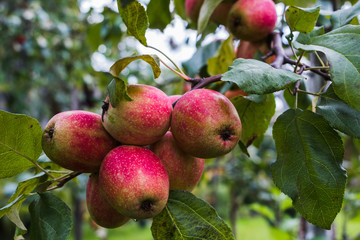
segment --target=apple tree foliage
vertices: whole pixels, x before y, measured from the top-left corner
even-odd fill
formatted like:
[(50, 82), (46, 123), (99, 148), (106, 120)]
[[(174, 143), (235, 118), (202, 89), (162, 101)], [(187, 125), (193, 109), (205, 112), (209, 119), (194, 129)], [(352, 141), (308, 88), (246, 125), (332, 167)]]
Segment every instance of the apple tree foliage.
[[(278, 29), (282, 30), (284, 26), (290, 28), (290, 34), (286, 35), (287, 42), (283, 44), (280, 32), (276, 31), (269, 36), (271, 47), (270, 54), (276, 56), (271, 64), (264, 63), (266, 57), (254, 59), (235, 58), (232, 35), (225, 41), (215, 41), (207, 45), (200, 44), (206, 35), (214, 31), (217, 27), (209, 21), (211, 13), (221, 1), (205, 0), (197, 23), (198, 39), (198, 52), (180, 68), (175, 63), (173, 71), (195, 88), (208, 87), (223, 93), (232, 88), (241, 89), (249, 95), (231, 98), (243, 123), (243, 134), (238, 145), (245, 154), (249, 154), (248, 147), (261, 140), (267, 130), (271, 130), (275, 142), (277, 158), (270, 166), (273, 182), (281, 191), (291, 198), (293, 207), (308, 221), (324, 229), (330, 229), (332, 223), (342, 207), (348, 174), (342, 164), (344, 156), (344, 136), (360, 138), (360, 28), (358, 21), (360, 2), (354, 3), (351, 7), (331, 12), (321, 12), (321, 6), (314, 6), (314, 1), (283, 0), (287, 7)], [(17, 236), (30, 231), (30, 239), (66, 239), (72, 227), (71, 209), (50, 190), (58, 189), (79, 174), (72, 172), (63, 174), (56, 165), (42, 160), (41, 138), (42, 130), (38, 120), (25, 115), (0, 111), (0, 178), (9, 178), (31, 168), (37, 169), (36, 174), (30, 178), (19, 183), (15, 192), (4, 206), (0, 207), (0, 217), (7, 216), (17, 227)], [(190, 193), (181, 191), (171, 191), (168, 202), (164, 210), (153, 219), (151, 229), (154, 239), (235, 239), (232, 231), (211, 205)], [(186, 20), (183, 0), (152, 0), (146, 5), (134, 0), (117, 0), (119, 15), (126, 26), (126, 32), (148, 48), (145, 34), (149, 28), (164, 30), (171, 22), (175, 14)], [(162, 55), (130, 55), (123, 57), (114, 63), (109, 70), (112, 79), (108, 84), (107, 89), (111, 99), (131, 100), (126, 91), (127, 80), (121, 74), (133, 60), (142, 60), (151, 66), (155, 79), (161, 74)], [(20, 205), (28, 198), (32, 198), (29, 210), (32, 225), (30, 229), (26, 229), (19, 216)], [(55, 75), (65, 71), (76, 71), (77, 66), (71, 64), (72, 59), (67, 56), (73, 49), (69, 48), (63, 52), (64, 61), (69, 61), (62, 70), (60, 65), (53, 66)], [(282, 92), (290, 108), (281, 111), (275, 119), (275, 94)], [(306, 91), (306, 83), (311, 82), (314, 75), (320, 76), (323, 85), (315, 91)], [(311, 55), (318, 57), (319, 66), (303, 61)], [(95, 48), (101, 43), (101, 39), (88, 39)], [(35, 57), (27, 54), (21, 64), (34, 64), (25, 60)], [(94, 24), (89, 31), (99, 32), (100, 25)], [(17, 72), (13, 74), (35, 74), (42, 69), (34, 69), (35, 73)], [(291, 54), (284, 51), (285, 47), (291, 50)], [(313, 75), (304, 74), (311, 71)], [(112, 37), (109, 30), (108, 37)]]

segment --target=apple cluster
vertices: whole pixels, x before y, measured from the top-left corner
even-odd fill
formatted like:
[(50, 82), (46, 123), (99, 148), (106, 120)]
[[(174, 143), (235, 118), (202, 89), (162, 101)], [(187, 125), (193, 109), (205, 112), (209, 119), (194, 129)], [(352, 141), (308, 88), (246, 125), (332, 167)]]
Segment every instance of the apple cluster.
[[(275, 3), (271, 0), (223, 0), (216, 8), (209, 19), (217, 24), (225, 25), (231, 33), (238, 39), (253, 42), (260, 41), (267, 37), (274, 29), (277, 21), (277, 15), (275, 7)], [(186, 14), (192, 22), (197, 22), (199, 17), (201, 7), (205, 0), (186, 0), (185, 5)]]
[(176, 189), (192, 191), (199, 181), (202, 175), (204, 167), (204, 158), (212, 158), (224, 155), (232, 150), (238, 143), (241, 133), (241, 121), (234, 106), (226, 97), (218, 92), (207, 89), (200, 89), (192, 90), (182, 95), (168, 96), (158, 88), (146, 85), (138, 84), (127, 86), (127, 92), (133, 101), (120, 101), (114, 106), (111, 102), (109, 97), (106, 98), (102, 116), (91, 112), (78, 110), (62, 112), (52, 117), (45, 127), (42, 138), (42, 146), (45, 153), (52, 161), (63, 167), (71, 170), (90, 174), (86, 192), (86, 200), (89, 213), (93, 220), (102, 227), (113, 228), (123, 225), (130, 219), (144, 219), (153, 217), (162, 211), (168, 200), (169, 190)]

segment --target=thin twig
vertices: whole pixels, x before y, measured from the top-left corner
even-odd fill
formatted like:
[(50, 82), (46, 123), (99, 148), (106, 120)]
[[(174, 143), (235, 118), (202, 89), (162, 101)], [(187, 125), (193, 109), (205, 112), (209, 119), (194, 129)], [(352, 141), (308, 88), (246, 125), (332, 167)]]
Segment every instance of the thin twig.
[(164, 62), (160, 59), (159, 59), (161, 63), (163, 63), (165, 66), (176, 74), (183, 78), (184, 80), (189, 81), (191, 78), (182, 73), (179, 72), (175, 70), (169, 66)]
[(68, 182), (74, 178), (80, 175), (81, 174), (83, 173), (80, 172), (73, 172), (73, 173), (64, 178), (62, 178), (59, 182), (59, 183), (52, 187), (47, 189), (46, 191), (51, 191), (62, 187)]
[[(317, 68), (315, 69), (311, 69), (309, 70), (321, 76), (326, 80), (331, 80), (331, 79), (330, 75), (322, 71), (320, 71), (322, 70)], [(284, 63), (290, 63), (288, 64), (296, 65), (297, 61), (293, 60), (286, 56), (284, 56)], [(301, 65), (305, 66), (305, 68), (311, 68), (311, 67), (305, 64), (301, 63)]]
[(325, 66), (324, 62), (322, 60), (317, 52), (318, 51), (314, 51), (315, 54), (317, 58), (323, 67)]
[(53, 179), (55, 179), (55, 177), (50, 173), (39, 165), (36, 160), (34, 160), (13, 148), (5, 144), (1, 143), (0, 144), (9, 149), (15, 153), (23, 157), (33, 163), (36, 167), (42, 171), (47, 175)]
[(306, 68), (303, 70), (307, 69), (321, 76), (326, 80), (331, 80), (331, 78), (329, 74), (322, 71), (318, 68), (312, 68), (312, 67), (305, 64), (301, 63), (286, 56), (285, 52), (283, 48), (281, 39), (281, 35), (280, 33), (275, 31), (271, 34), (273, 43), (273, 47), (271, 51), (272, 52), (276, 55), (276, 57), (272, 64), (269, 64), (275, 68), (280, 69), (283, 64), (288, 63), (296, 66), (298, 64), (299, 66), (303, 66)]
[(186, 75), (182, 70), (182, 69), (178, 67), (174, 61), (172, 61), (172, 59), (168, 57), (165, 53), (160, 50), (156, 48), (151, 46), (146, 46), (153, 49), (159, 52), (167, 58), (177, 69), (181, 74)]
[(297, 92), (303, 93), (315, 96), (321, 96), (321, 94), (315, 93), (310, 92), (299, 89), (298, 88)]
[(275, 60), (270, 65), (274, 67), (275, 68), (280, 69), (283, 64), (285, 59), (284, 59), (286, 55), (285, 56), (285, 52), (282, 46), (281, 36), (280, 32), (276, 32), (276, 31), (271, 34), (272, 35), (273, 43), (273, 48), (272, 50), (276, 56)]
[(219, 75), (211, 76), (206, 78), (198, 79), (191, 79), (190, 82), (192, 82), (192, 86), (191, 90), (198, 89), (206, 86), (214, 82), (220, 81), (222, 76), (220, 73)]

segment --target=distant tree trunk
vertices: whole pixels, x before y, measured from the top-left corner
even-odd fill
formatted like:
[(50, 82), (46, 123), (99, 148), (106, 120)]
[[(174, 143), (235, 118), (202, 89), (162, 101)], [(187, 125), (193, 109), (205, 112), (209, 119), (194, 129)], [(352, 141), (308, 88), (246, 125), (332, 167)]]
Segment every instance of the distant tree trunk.
[(330, 230), (326, 230), (316, 226), (308, 222), (302, 217), (301, 216), (300, 222), (298, 238), (300, 240), (322, 239), (335, 240), (336, 240), (336, 231), (335, 226), (333, 223)]
[(237, 234), (236, 228), (237, 212), (240, 205), (239, 199), (238, 198), (238, 194), (237, 190), (235, 186), (232, 186), (231, 190), (230, 191), (230, 209), (229, 216), (232, 230), (235, 237), (236, 237), (236, 232)]
[(76, 195), (73, 200), (74, 218), (74, 236), (75, 240), (82, 240), (83, 238), (82, 226), (83, 224), (83, 216), (84, 212), (83, 207), (83, 201), (76, 193), (77, 197)]

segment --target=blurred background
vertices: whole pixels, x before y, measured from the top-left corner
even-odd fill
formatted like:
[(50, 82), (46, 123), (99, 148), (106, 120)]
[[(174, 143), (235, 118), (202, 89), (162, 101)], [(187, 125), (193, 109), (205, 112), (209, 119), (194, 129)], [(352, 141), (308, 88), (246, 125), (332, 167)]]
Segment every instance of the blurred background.
[[(80, 0), (76, 1), (56, 0), (51, 1), (39, 0), (0, 0), (0, 109), (15, 113), (25, 114), (37, 119), (43, 127), (51, 117), (61, 111), (80, 109), (100, 113), (102, 102), (105, 98), (108, 85), (112, 78), (108, 73), (109, 67), (118, 59), (136, 54), (156, 54), (166, 62), (166, 58), (151, 49), (141, 46), (134, 38), (127, 35), (125, 26), (117, 11), (116, 0)], [(360, 239), (360, 165), (360, 140), (343, 136), (346, 152), (343, 165), (347, 168), (349, 178), (343, 208), (330, 231), (319, 229), (307, 223), (292, 207), (291, 200), (277, 189), (271, 178), (270, 165), (277, 157), (270, 127), (261, 140), (257, 141), (249, 149), (250, 157), (245, 155), (238, 149), (221, 158), (207, 160), (206, 167), (200, 183), (193, 193), (197, 196), (209, 202), (232, 228), (238, 239), (299, 239), (305, 226), (308, 229), (306, 239)], [(152, 239), (150, 228), (152, 220), (132, 221), (119, 228), (109, 230), (99, 227), (90, 219), (85, 202), (85, 189), (88, 176), (82, 173), (75, 181), (68, 182), (65, 187), (55, 192), (72, 208), (75, 225), (70, 239), (78, 240), (107, 239), (145, 240)], [(188, 67), (194, 57), (199, 37), (180, 16), (173, 14), (171, 24), (164, 29), (151, 29), (147, 33), (148, 44), (158, 48), (165, 53), (179, 65), (183, 65), (188, 74), (195, 70)], [(170, 95), (183, 93), (187, 87), (182, 79), (163, 66), (160, 78), (154, 80), (151, 67), (142, 61), (135, 61), (124, 70), (121, 77), (132, 83), (142, 83), (156, 86)], [(16, 188), (18, 182), (28, 177), (27, 172), (12, 178), (0, 180), (0, 207), (4, 206)], [(206, 51), (209, 57), (213, 56), (219, 44), (217, 40), (224, 40), (229, 36), (224, 27), (215, 28), (205, 39), (201, 39), (201, 46), (209, 46)], [(0, 218), (0, 239), (13, 239), (15, 227), (7, 218)], [(28, 200), (23, 204), (21, 218), (24, 223), (30, 223)], [(287, 107), (282, 96), (276, 94), (277, 112)], [(333, 1), (321, 1), (322, 9), (333, 10)], [(195, 56), (199, 70), (207, 62)], [(285, 7), (281, 2), (278, 7), (280, 17)], [(337, 8), (343, 5), (339, 0)], [(288, 31), (284, 26), (284, 34)], [(145, 0), (140, 2), (147, 4)]]

